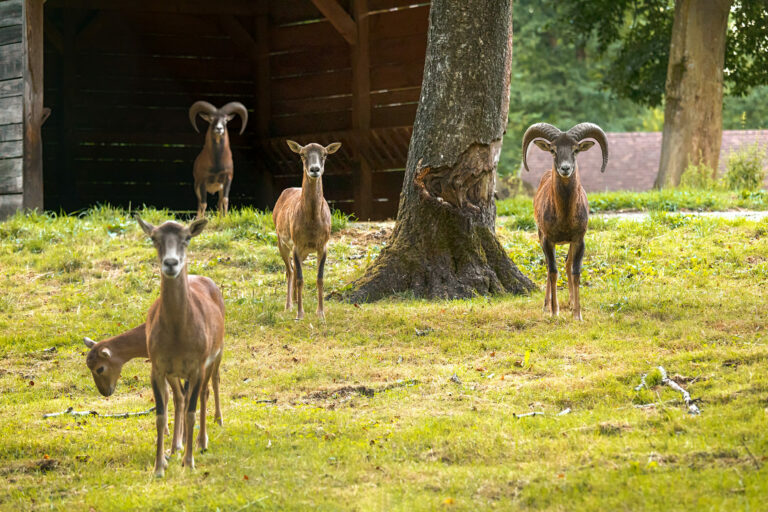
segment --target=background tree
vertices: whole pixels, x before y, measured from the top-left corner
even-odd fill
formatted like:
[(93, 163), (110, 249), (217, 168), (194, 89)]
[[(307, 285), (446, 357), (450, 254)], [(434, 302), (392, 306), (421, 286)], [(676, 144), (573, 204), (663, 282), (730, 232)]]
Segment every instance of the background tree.
[(509, 109), (510, 71), (512, 52), (512, 3), (508, 0), (435, 0), (431, 5), (427, 50), (422, 90), (411, 141), (396, 225), (389, 243), (363, 276), (354, 283), (348, 297), (354, 301), (372, 301), (397, 292), (412, 291), (416, 296), (449, 298), (509, 292), (521, 293), (533, 289), (533, 284), (513, 264), (496, 237), (494, 192), (497, 166)]
[(576, 41), (585, 40), (594, 34), (598, 38), (599, 50), (605, 53), (619, 44), (603, 82), (620, 96), (652, 106), (661, 104), (662, 97), (666, 97), (662, 160), (657, 185), (677, 184), (686, 164), (703, 162), (716, 170), (721, 137), (722, 123), (721, 111), (723, 91), (743, 96), (755, 85), (768, 83), (768, 68), (766, 58), (768, 35), (768, 3), (763, 0), (619, 0), (576, 0), (557, 4), (557, 25)]

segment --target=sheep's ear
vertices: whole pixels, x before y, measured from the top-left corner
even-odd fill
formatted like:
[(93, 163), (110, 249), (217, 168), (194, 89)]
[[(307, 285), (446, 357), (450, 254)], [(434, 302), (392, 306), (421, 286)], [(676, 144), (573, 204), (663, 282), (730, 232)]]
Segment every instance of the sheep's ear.
[(584, 141), (580, 142), (577, 148), (577, 152), (580, 152), (585, 151), (591, 148), (595, 143), (596, 142), (590, 141)]
[(286, 142), (291, 150), (292, 151), (297, 154), (301, 152), (302, 148), (302, 146), (296, 142), (291, 140), (287, 140)]
[(99, 355), (103, 358), (107, 359), (111, 358), (112, 355), (110, 349), (108, 348), (104, 348), (99, 351)]
[(203, 113), (201, 113), (199, 114), (202, 119), (207, 122), (210, 123), (212, 122), (212, 119), (210, 115)]
[(325, 147), (327, 154), (332, 154), (336, 152), (341, 147), (341, 143), (339, 142), (334, 142)]
[(152, 233), (154, 229), (155, 229), (153, 225), (146, 222), (141, 219), (137, 213), (136, 218), (136, 219), (143, 231), (150, 237)]
[(235, 116), (235, 114), (231, 114), (226, 116), (226, 121), (228, 122), (232, 120)]
[(207, 224), (207, 219), (199, 219), (194, 221), (189, 227), (190, 235), (194, 237), (200, 234), (203, 230)]
[(549, 151), (551, 150), (552, 146), (550, 143), (545, 140), (541, 139), (537, 139), (532, 142), (539, 148), (544, 151), (550, 152)]
[(91, 339), (87, 337), (84, 337), (83, 340), (84, 343), (87, 348), (93, 348), (96, 344), (96, 342)]

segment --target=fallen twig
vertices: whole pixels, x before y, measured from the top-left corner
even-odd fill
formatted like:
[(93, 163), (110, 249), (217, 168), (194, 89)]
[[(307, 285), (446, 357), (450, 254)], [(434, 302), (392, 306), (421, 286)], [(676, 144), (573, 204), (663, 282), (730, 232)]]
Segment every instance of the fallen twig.
[(110, 414), (99, 414), (96, 410), (86, 411), (74, 411), (72, 407), (68, 407), (65, 411), (53, 413), (48, 413), (43, 415), (43, 418), (50, 418), (65, 415), (69, 415), (77, 417), (86, 416), (97, 416), (105, 418), (124, 418), (148, 415), (155, 410), (154, 406), (145, 411), (135, 412), (130, 412)]
[(666, 371), (663, 367), (659, 366), (658, 369), (660, 371), (662, 378), (662, 384), (669, 386), (674, 390), (682, 394), (683, 399), (688, 409), (689, 414), (696, 415), (702, 413), (691, 397), (689, 393), (673, 380), (669, 378)]
[(97, 412), (96, 415), (105, 418), (124, 418), (136, 416), (141, 416), (148, 415), (156, 410), (154, 406), (144, 411), (136, 412), (131, 412), (111, 414), (105, 414), (99, 415)]
[(757, 459), (752, 453), (746, 444), (745, 438), (743, 436), (741, 440), (742, 444), (742, 445), (754, 464), (756, 469), (759, 471), (761, 469), (761, 465)]
[(255, 401), (255, 403), (268, 403), (273, 404), (277, 403), (277, 399), (275, 398), (271, 398), (273, 399), (260, 399)]
[(519, 418), (537, 416), (544, 416), (545, 414), (544, 412), (540, 411), (532, 411), (534, 412), (523, 413), (521, 414), (513, 413), (514, 418)]

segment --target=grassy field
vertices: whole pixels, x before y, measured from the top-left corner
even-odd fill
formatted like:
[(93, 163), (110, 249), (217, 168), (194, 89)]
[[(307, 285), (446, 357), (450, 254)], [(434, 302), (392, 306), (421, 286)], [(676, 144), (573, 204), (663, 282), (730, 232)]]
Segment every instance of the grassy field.
[[(765, 510), (768, 493), (768, 357), (765, 291), (768, 280), (768, 222), (695, 218), (655, 212), (644, 223), (595, 218), (588, 233), (582, 293), (584, 323), (573, 323), (567, 309), (555, 320), (542, 313), (543, 294), (431, 302), (402, 297), (368, 306), (326, 301), (327, 323), (314, 317), (314, 259), (307, 264), (307, 319), (298, 323), (283, 308), (285, 284), (270, 217), (252, 210), (236, 210), (226, 219), (215, 218), (190, 247), (191, 272), (212, 277), (223, 289), (228, 311), (222, 378), (224, 427), (209, 426), (210, 451), (196, 455), (197, 470), (185, 471), (174, 457), (162, 481), (152, 478), (154, 418), (41, 417), (71, 407), (103, 414), (145, 410), (153, 405), (148, 385), (149, 364), (140, 359), (127, 364), (115, 395), (101, 398), (85, 365), (84, 334), (98, 340), (141, 323), (160, 286), (155, 251), (127, 213), (102, 207), (78, 217), (43, 215), (16, 216), (0, 225), (0, 475), (1, 510), (436, 510), (520, 509), (565, 510)], [(326, 268), (326, 290), (341, 290), (381, 250), (391, 224), (346, 224), (339, 217)], [(498, 234), (513, 260), (541, 287), (545, 272), (534, 231), (517, 216), (499, 218)], [(678, 393), (659, 385), (653, 368), (661, 365), (700, 401), (701, 416), (688, 415)], [(172, 215), (150, 210), (142, 214), (156, 224)], [(648, 387), (634, 391), (646, 372)]]

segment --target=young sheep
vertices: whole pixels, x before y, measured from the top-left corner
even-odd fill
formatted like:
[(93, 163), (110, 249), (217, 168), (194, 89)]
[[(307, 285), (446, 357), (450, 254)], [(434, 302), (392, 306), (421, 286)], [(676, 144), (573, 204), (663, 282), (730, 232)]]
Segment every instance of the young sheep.
[(586, 194), (581, 184), (576, 158), (577, 154), (592, 147), (594, 142), (583, 140), (591, 137), (600, 144), (602, 151), (602, 163), (601, 172), (605, 171), (608, 158), (607, 139), (602, 129), (595, 124), (581, 123), (564, 132), (547, 123), (538, 123), (529, 127), (524, 136), (522, 145), (524, 168), (528, 171), (526, 152), (531, 141), (542, 150), (550, 152), (553, 158), (553, 169), (543, 175), (534, 198), (534, 214), (538, 228), (539, 240), (545, 256), (548, 272), (544, 311), (550, 310), (552, 316), (558, 315), (559, 311), (556, 292), (557, 274), (557, 265), (555, 257), (555, 245), (570, 244), (566, 265), (569, 289), (569, 298), (572, 305), (574, 319), (582, 320), (579, 292), (581, 266), (585, 248), (584, 238), (588, 223), (589, 208)]
[[(111, 396), (121, 375), (122, 366), (133, 358), (148, 358), (146, 338), (146, 323), (102, 341), (97, 342), (85, 336), (83, 340), (85, 345), (90, 349), (86, 357), (86, 364), (92, 374), (96, 387), (103, 396)], [(184, 396), (179, 379), (170, 378), (168, 383), (172, 390), (174, 403), (174, 430), (172, 442), (172, 452), (181, 451), (184, 420)], [(219, 394), (219, 380), (218, 367), (212, 378), (215, 407), (215, 420), (219, 425), (223, 425)], [(190, 276), (191, 280), (198, 276)]]
[(219, 193), (218, 208), (220, 213), (225, 216), (228, 211), (230, 190), (233, 177), (233, 163), (227, 127), (227, 123), (237, 114), (241, 117), (241, 126), (240, 135), (244, 132), (248, 119), (248, 113), (244, 105), (238, 102), (231, 102), (218, 109), (208, 102), (202, 101), (197, 101), (189, 108), (189, 118), (195, 130), (199, 133), (196, 118), (199, 114), (210, 125), (206, 133), (204, 147), (200, 154), (196, 157), (193, 169), (194, 187), (198, 202), (197, 218), (203, 218), (207, 205), (207, 194)]
[(324, 320), (323, 297), (323, 279), (328, 243), (331, 231), (331, 215), (329, 206), (323, 195), (322, 176), (327, 155), (335, 153), (342, 145), (338, 142), (325, 146), (313, 142), (304, 146), (290, 140), (286, 142), (292, 151), (300, 155), (303, 163), (303, 179), (301, 188), (296, 187), (283, 190), (274, 207), (273, 218), (277, 234), (279, 251), (286, 267), (287, 289), (286, 310), (292, 309), (292, 298), (296, 297), (297, 307), (296, 321), (304, 317), (302, 298), (303, 278), (302, 263), (310, 252), (316, 252), (318, 257), (318, 269), (317, 278), (318, 300), (317, 315)]
[(186, 249), (191, 239), (200, 234), (207, 223), (206, 219), (198, 219), (188, 227), (169, 220), (156, 228), (137, 217), (140, 226), (153, 241), (161, 266), (161, 283), (160, 296), (151, 306), (147, 316), (146, 331), (148, 353), (151, 361), (151, 382), (155, 399), (157, 438), (155, 465), (155, 476), (162, 477), (167, 465), (164, 455), (163, 440), (167, 409), (167, 392), (164, 381), (169, 377), (185, 380), (185, 449), (183, 464), (190, 469), (194, 468), (193, 450), (194, 418), (198, 397), (201, 403), (198, 442), (202, 450), (207, 450), (206, 415), (206, 392), (209, 378), (217, 373), (221, 361), (224, 331), (224, 302), (221, 292), (212, 280), (199, 276), (195, 279), (187, 278)]

